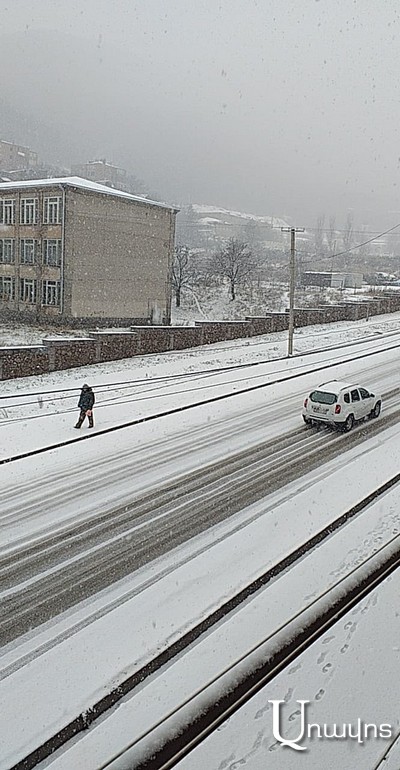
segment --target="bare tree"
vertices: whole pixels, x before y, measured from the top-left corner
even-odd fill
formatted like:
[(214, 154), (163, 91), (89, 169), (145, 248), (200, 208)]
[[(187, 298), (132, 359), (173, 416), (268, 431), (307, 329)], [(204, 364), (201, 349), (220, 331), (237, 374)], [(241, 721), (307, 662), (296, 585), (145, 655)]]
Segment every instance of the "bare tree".
[(324, 214), (320, 214), (317, 219), (314, 237), (314, 243), (316, 255), (319, 256), (323, 254), (324, 248), (324, 236), (325, 216)]
[(174, 252), (171, 277), (172, 286), (175, 296), (176, 307), (180, 307), (181, 301), (181, 293), (183, 288), (190, 288), (196, 281), (197, 272), (194, 264), (190, 250), (187, 246), (176, 246)]
[(243, 239), (249, 246), (249, 248), (253, 248), (257, 243), (260, 239), (259, 237), (258, 226), (254, 219), (248, 219), (246, 223), (242, 229), (242, 235)]
[(246, 282), (255, 273), (256, 267), (252, 252), (247, 244), (234, 238), (230, 238), (226, 243), (225, 247), (215, 254), (214, 265), (214, 269), (216, 273), (227, 280), (229, 285), (229, 291), (232, 301), (236, 299), (236, 292), (237, 286)]
[(334, 253), (336, 249), (336, 220), (333, 214), (329, 219), (329, 226), (326, 233), (326, 239), (328, 251), (330, 255)]
[(369, 255), (371, 251), (371, 246), (368, 242), (369, 238), (368, 237), (368, 232), (367, 225), (362, 224), (360, 234), (360, 246), (357, 251), (360, 257), (365, 257)]
[(351, 212), (349, 212), (346, 219), (345, 226), (343, 234), (343, 245), (345, 250), (350, 249), (353, 244), (353, 232), (354, 234), (353, 225), (353, 216)]

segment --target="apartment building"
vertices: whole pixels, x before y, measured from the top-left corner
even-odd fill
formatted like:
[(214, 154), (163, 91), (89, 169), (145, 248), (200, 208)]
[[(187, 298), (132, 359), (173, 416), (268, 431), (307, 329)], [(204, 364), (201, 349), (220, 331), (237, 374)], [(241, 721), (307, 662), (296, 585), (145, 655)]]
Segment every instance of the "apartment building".
[(86, 179), (104, 184), (122, 190), (126, 189), (126, 179), (127, 175), (126, 170), (107, 162), (105, 158), (100, 160), (93, 160), (86, 163), (72, 166), (72, 174)]
[(170, 323), (171, 285), (170, 279), (177, 209), (76, 177), (4, 183), (0, 184), (0, 317), (7, 318), (72, 323), (124, 323), (135, 322)]
[(0, 169), (3, 171), (9, 171), (33, 168), (38, 165), (38, 155), (27, 147), (3, 140), (0, 140)]

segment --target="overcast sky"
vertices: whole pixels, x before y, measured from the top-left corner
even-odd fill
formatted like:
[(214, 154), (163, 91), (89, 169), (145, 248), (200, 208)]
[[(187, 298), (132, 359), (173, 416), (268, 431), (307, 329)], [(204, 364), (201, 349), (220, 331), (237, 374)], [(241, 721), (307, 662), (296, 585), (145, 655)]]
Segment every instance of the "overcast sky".
[(343, 222), (350, 208), (358, 222), (383, 229), (400, 220), (399, 192), (400, 148), (400, 2), (391, 0), (1, 0), (0, 47), (1, 95), (14, 109), (39, 121), (52, 138), (40, 145), (41, 156), (47, 141), (49, 156), (54, 157), (54, 138), (57, 134), (57, 152), (66, 164), (100, 156), (130, 169), (170, 201), (208, 203), (264, 215), (288, 215), (297, 226), (312, 226), (320, 213), (335, 214)]

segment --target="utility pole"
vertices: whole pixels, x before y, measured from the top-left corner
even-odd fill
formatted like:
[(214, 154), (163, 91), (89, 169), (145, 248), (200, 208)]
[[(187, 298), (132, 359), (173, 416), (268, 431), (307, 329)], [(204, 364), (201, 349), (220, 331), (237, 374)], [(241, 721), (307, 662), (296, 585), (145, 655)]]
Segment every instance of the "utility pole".
[(289, 318), (288, 341), (288, 357), (292, 356), (293, 352), (294, 321), (294, 307), (295, 285), (295, 236), (296, 232), (304, 232), (304, 228), (287, 228), (281, 227), (281, 232), (290, 232), (291, 236), (290, 262), (289, 293)]

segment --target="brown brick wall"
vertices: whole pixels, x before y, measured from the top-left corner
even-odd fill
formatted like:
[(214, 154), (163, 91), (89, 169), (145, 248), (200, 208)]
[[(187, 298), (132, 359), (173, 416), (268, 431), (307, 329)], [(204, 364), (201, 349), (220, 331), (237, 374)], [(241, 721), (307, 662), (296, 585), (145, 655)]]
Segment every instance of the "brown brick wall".
[(245, 320), (249, 322), (252, 326), (254, 335), (269, 334), (272, 330), (272, 319), (269, 317), (259, 316), (246, 316)]
[(172, 327), (171, 331), (172, 343), (172, 349), (174, 350), (185, 349), (202, 345), (203, 343), (203, 335), (201, 327)]
[(44, 338), (42, 344), (48, 348), (49, 367), (51, 371), (72, 368), (86, 365), (96, 363), (98, 360), (96, 341), (93, 339), (57, 341)]
[(138, 354), (145, 354), (155, 352), (164, 352), (172, 349), (172, 341), (173, 327), (139, 326), (130, 327), (138, 336)]
[(203, 338), (204, 344), (209, 344), (215, 342), (243, 338), (252, 336), (256, 333), (252, 324), (246, 320), (244, 321), (235, 321), (231, 322), (225, 321), (195, 321), (196, 327), (202, 328), (203, 334)]
[(225, 332), (225, 328), (223, 322), (219, 323), (219, 322), (196, 321), (194, 325), (202, 330), (203, 340), (203, 344), (211, 344), (222, 341), (226, 340)]
[(92, 334), (97, 344), (97, 360), (100, 362), (115, 360), (132, 357), (138, 354), (138, 335), (132, 332), (124, 333), (106, 333), (98, 332)]
[[(233, 322), (197, 321), (194, 327), (181, 327), (140, 325), (132, 326), (130, 332), (94, 332), (86, 339), (59, 340), (43, 339), (43, 346), (0, 348), (0, 380), (41, 374), (56, 370), (76, 367), (94, 363), (132, 357), (139, 354), (147, 354), (175, 350), (179, 350), (226, 340), (288, 330), (289, 312), (284, 313), (269, 313), (264, 317), (246, 317), (245, 321)], [(306, 325), (339, 321), (355, 320), (379, 313), (396, 312), (400, 310), (400, 295), (386, 296), (380, 295), (368, 302), (352, 303), (344, 303), (340, 305), (327, 305), (320, 308), (295, 308), (295, 324)]]
[(272, 312), (274, 313), (267, 313), (267, 317), (271, 318), (272, 324), (272, 331), (275, 332), (286, 330), (288, 329), (289, 321), (289, 317), (287, 313), (278, 313)]
[(4, 380), (42, 374), (49, 372), (49, 358), (47, 349), (43, 347), (30, 347), (25, 348), (4, 348), (0, 349), (0, 379)]

